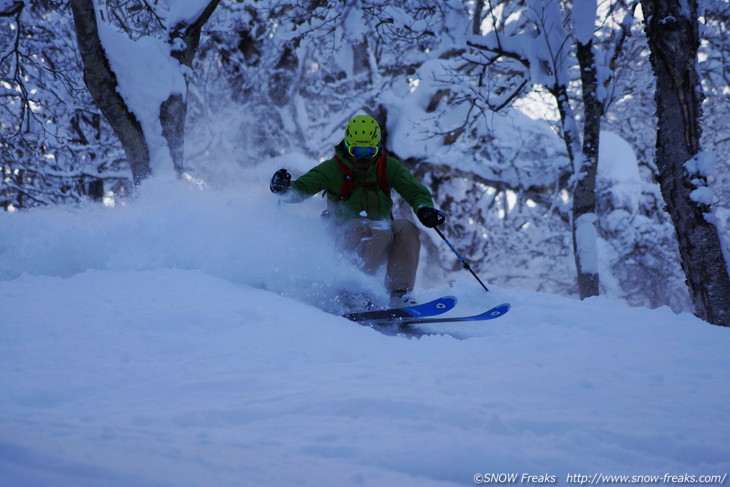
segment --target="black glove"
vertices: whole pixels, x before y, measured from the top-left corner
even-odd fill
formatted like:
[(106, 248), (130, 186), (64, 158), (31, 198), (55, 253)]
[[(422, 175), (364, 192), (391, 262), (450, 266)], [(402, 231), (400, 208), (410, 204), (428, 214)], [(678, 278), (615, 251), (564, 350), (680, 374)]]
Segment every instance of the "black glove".
[(274, 173), (270, 183), (270, 188), (271, 192), (276, 193), (282, 193), (287, 191), (291, 183), (291, 174), (285, 169), (280, 169)]
[(417, 212), (417, 216), (421, 223), (425, 226), (429, 228), (433, 228), (445, 222), (446, 215), (440, 211), (430, 207), (421, 207)]

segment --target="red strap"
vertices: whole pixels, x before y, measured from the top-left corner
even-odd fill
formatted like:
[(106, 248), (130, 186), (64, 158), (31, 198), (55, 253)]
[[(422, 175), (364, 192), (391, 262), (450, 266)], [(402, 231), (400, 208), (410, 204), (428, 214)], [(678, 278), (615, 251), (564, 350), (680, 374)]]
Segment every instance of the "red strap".
[(390, 189), (387, 178), (387, 156), (385, 151), (381, 151), (381, 154), (377, 162), (376, 172), (378, 181), (380, 188), (386, 195), (389, 194)]
[(354, 170), (346, 165), (341, 161), (337, 155), (335, 155), (334, 159), (338, 164), (343, 175), (343, 179), (337, 201), (345, 200), (349, 198), (353, 190), (354, 183), (353, 182), (354, 174)]

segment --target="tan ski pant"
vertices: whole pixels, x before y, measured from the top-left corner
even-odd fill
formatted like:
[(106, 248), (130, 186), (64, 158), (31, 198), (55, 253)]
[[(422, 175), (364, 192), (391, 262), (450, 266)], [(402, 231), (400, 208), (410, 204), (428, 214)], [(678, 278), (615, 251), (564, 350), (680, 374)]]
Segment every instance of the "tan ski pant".
[(385, 286), (388, 291), (402, 290), (413, 291), (415, 282), (420, 250), (419, 230), (411, 221), (404, 219), (397, 219), (392, 221), (375, 221), (362, 218), (346, 221), (337, 226), (341, 239), (341, 245), (345, 250), (353, 252), (359, 257), (357, 263), (363, 271), (369, 274), (374, 274), (385, 259), (387, 263)]

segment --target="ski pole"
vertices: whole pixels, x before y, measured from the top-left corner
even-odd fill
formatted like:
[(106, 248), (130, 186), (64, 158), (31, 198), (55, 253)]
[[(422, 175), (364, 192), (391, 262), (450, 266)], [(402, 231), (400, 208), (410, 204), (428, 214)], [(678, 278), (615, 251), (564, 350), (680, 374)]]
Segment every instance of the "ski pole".
[(438, 234), (444, 241), (457, 257), (463, 265), (463, 267), (471, 273), (485, 290), (485, 291), (489, 292), (489, 289), (487, 287), (472, 269), (470, 265), (459, 253), (451, 243), (445, 236), (437, 227), (433, 227)]

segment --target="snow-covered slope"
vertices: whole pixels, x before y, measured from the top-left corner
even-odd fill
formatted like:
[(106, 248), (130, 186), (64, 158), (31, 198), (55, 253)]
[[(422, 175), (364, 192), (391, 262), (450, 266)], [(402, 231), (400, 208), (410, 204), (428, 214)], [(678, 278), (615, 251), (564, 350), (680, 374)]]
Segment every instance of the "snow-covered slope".
[(129, 206), (43, 209), (0, 217), (0, 478), (2, 486), (206, 486), (471, 486), (485, 474), (533, 474), (566, 485), (570, 474), (658, 475), (664, 484), (664, 475), (726, 475), (730, 470), (730, 360), (730, 331), (672, 311), (631, 308), (598, 297), (584, 302), (519, 290), (495, 289), (488, 295), (465, 275), (451, 288), (440, 283), (421, 283), (421, 299), (454, 293), (461, 302), (451, 314), (470, 313), (507, 300), (514, 306), (506, 316), (492, 322), (442, 326), (449, 334), (414, 339), (388, 337), (318, 309), (340, 286), (376, 289), (377, 280), (360, 277), (337, 257), (317, 223), (317, 201), (298, 206), (278, 206), (256, 188), (245, 195), (154, 184)]

